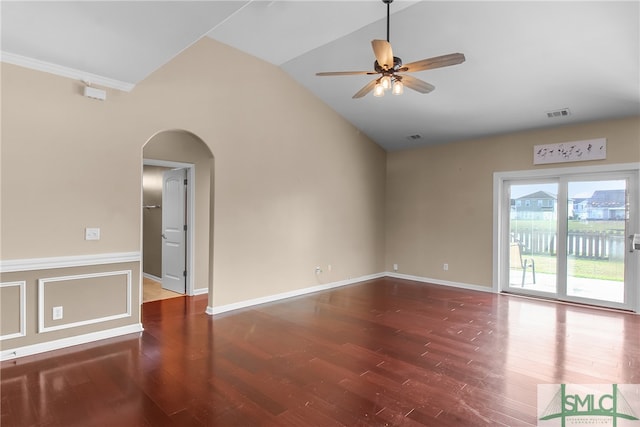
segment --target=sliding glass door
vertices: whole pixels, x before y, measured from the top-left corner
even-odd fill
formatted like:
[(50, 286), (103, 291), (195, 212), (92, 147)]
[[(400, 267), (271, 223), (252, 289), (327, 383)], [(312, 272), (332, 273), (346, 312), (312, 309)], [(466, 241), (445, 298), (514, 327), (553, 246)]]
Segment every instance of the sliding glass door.
[(501, 254), (503, 258), (500, 285), (502, 291), (616, 308), (636, 309), (636, 295), (638, 284), (637, 266), (639, 254), (632, 252), (628, 236), (637, 231), (637, 173), (616, 172), (596, 174), (566, 174), (554, 177), (505, 180), (501, 204), (503, 222), (500, 227)]
[(628, 196), (627, 181), (622, 178), (612, 180), (588, 181), (568, 181), (568, 208), (566, 257), (567, 261), (566, 276), (566, 286), (567, 296), (573, 299), (584, 299), (625, 304), (625, 246), (626, 224), (629, 213), (627, 201)]

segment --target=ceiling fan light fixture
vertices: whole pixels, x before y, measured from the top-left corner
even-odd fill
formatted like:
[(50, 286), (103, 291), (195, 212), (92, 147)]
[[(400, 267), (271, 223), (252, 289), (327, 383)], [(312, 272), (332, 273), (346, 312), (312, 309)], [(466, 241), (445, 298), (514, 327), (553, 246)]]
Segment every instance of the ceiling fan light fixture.
[(392, 91), (393, 95), (399, 95), (403, 94), (403, 88), (404, 86), (400, 80), (395, 80), (393, 84), (393, 86)]
[(391, 88), (391, 78), (389, 75), (385, 75), (381, 78), (380, 83), (385, 90), (387, 90)]
[(381, 83), (377, 83), (374, 88), (373, 95), (376, 97), (380, 97), (384, 96), (384, 91), (385, 91), (384, 87)]
[(395, 0), (381, 0), (387, 7), (387, 36), (386, 40), (374, 39), (371, 43), (375, 58), (374, 65), (374, 71), (344, 71), (315, 73), (319, 76), (369, 75), (379, 74), (378, 78), (369, 82), (353, 95), (353, 99), (361, 98), (373, 91), (373, 96), (380, 97), (384, 95), (384, 91), (390, 89), (394, 95), (403, 95), (405, 82), (408, 88), (423, 94), (429, 93), (436, 88), (432, 85), (415, 77), (399, 73), (409, 73), (456, 65), (465, 61), (464, 54), (456, 53), (434, 57), (412, 62), (404, 65), (401, 59), (393, 55), (393, 51), (389, 39), (390, 15), (390, 4)]

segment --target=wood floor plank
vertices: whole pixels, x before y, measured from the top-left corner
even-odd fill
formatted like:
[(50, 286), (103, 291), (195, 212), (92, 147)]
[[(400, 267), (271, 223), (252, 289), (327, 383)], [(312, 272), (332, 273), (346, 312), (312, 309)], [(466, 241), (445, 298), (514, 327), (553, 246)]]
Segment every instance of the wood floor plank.
[(145, 303), (142, 308), (143, 332), (1, 363), (0, 400), (2, 426), (194, 426), (328, 426), (536, 426), (537, 385), (549, 383), (640, 383), (640, 316), (629, 313), (451, 288), (397, 279), (384, 278), (211, 317), (205, 314), (207, 296), (182, 297)]

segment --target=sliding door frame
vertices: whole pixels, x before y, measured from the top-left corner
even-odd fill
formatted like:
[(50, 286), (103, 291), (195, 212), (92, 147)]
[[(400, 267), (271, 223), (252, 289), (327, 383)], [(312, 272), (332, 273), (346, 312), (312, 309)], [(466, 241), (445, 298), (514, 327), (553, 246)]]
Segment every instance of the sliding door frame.
[[(498, 293), (502, 291), (502, 283), (508, 283), (508, 251), (509, 250), (506, 237), (509, 233), (509, 209), (502, 200), (508, 199), (508, 181), (518, 181), (556, 179), (571, 175), (593, 174), (595, 179), (608, 173), (629, 173), (633, 176), (628, 188), (630, 204), (629, 209), (637, 214), (631, 216), (633, 223), (629, 223), (628, 233), (640, 233), (640, 173), (640, 163), (625, 163), (591, 166), (584, 166), (553, 168), (517, 171), (495, 172), (493, 179), (493, 218), (493, 292)], [(629, 274), (624, 276), (632, 278), (631, 283), (624, 286), (631, 286), (628, 304), (631, 310), (639, 314), (640, 307), (640, 260), (636, 259), (625, 267), (629, 269)], [(565, 239), (558, 239), (558, 245), (566, 245)], [(559, 203), (558, 208), (566, 211), (567, 207)], [(640, 254), (634, 254), (633, 257), (640, 257)], [(563, 230), (558, 229), (559, 236)]]

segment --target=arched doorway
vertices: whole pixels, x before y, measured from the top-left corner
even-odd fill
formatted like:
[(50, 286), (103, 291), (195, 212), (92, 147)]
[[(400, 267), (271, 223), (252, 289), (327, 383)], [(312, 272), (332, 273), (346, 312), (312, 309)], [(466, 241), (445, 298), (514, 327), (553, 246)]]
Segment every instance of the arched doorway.
[(186, 202), (188, 207), (185, 215), (187, 227), (186, 234), (185, 285), (183, 294), (196, 295), (210, 292), (212, 288), (213, 268), (213, 217), (214, 195), (214, 158), (212, 152), (203, 140), (193, 133), (183, 130), (169, 130), (159, 132), (151, 137), (144, 145), (142, 150), (143, 166), (142, 234), (143, 274), (162, 278), (163, 273), (158, 273), (158, 257), (161, 256), (162, 232), (148, 227), (146, 221), (154, 215), (156, 224), (163, 211), (163, 204), (145, 200), (145, 169), (153, 168), (156, 176), (164, 170), (185, 169), (188, 182)]

